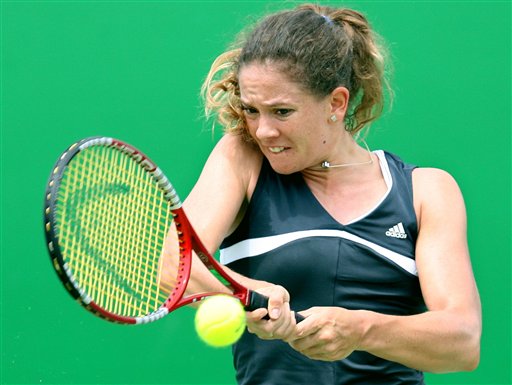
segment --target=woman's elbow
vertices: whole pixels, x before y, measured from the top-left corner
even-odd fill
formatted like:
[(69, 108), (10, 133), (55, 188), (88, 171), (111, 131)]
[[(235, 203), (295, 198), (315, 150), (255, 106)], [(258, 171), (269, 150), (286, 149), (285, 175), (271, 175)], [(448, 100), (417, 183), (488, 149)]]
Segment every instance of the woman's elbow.
[(471, 371), (475, 370), (478, 366), (480, 362), (480, 341), (481, 333), (480, 331), (473, 337), (474, 341), (472, 345), (468, 359), (466, 361), (466, 367), (463, 369), (466, 371)]
[(464, 335), (465, 342), (460, 363), (461, 366), (460, 371), (473, 371), (478, 367), (480, 360), (481, 329), (481, 321), (479, 320), (469, 324)]
[(473, 371), (478, 367), (480, 360), (481, 321), (477, 320), (468, 322), (467, 317), (465, 320), (454, 325), (453, 336), (454, 338), (451, 345), (446, 352), (447, 354), (440, 360), (438, 370), (434, 370), (435, 373), (466, 372)]
[(461, 371), (474, 371), (478, 367), (480, 360), (480, 346), (473, 348), (473, 351), (468, 353), (466, 358), (465, 359), (461, 368)]

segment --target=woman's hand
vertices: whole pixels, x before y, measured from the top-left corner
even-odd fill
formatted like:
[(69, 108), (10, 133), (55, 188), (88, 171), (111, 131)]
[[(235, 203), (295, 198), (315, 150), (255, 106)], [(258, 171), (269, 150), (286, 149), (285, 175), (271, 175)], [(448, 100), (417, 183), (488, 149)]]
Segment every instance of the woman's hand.
[(355, 350), (357, 349), (363, 334), (363, 329), (361, 319), (361, 312), (353, 311), (338, 307), (314, 307), (299, 313), (307, 318), (297, 325), (295, 335), (291, 336), (288, 341), (291, 347), (308, 357), (312, 359), (326, 361), (335, 361), (345, 358)]
[[(290, 309), (289, 303), (290, 299), (289, 293), (282, 286), (276, 285), (270, 286), (258, 289), (257, 292), (266, 296), (270, 299), (268, 309), (261, 308), (247, 313), (247, 327), (249, 332), (255, 334), (260, 338), (265, 340), (278, 339), (287, 340), (296, 330), (296, 324), (294, 314)], [(270, 319), (263, 319), (268, 315)]]

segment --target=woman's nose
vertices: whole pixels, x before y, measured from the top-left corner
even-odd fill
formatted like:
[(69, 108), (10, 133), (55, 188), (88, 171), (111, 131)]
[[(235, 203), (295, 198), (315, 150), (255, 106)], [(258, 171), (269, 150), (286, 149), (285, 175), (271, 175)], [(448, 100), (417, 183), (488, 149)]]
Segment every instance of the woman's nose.
[(280, 133), (271, 120), (263, 116), (260, 116), (257, 123), (258, 124), (255, 133), (256, 137), (261, 140), (278, 137)]

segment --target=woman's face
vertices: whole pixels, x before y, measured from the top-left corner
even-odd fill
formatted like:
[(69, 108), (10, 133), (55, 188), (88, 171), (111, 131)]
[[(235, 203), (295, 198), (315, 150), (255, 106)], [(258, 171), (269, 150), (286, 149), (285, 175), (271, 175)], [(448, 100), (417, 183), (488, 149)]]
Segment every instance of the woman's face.
[(276, 172), (286, 174), (304, 170), (311, 167), (317, 167), (326, 159), (331, 159), (335, 152), (341, 136), (339, 126), (335, 127), (329, 119), (333, 112), (333, 106), (330, 95), (320, 98), (304, 91), (297, 83), (293, 82), (274, 65), (255, 63), (242, 67), (239, 74), (240, 97), (248, 131)]

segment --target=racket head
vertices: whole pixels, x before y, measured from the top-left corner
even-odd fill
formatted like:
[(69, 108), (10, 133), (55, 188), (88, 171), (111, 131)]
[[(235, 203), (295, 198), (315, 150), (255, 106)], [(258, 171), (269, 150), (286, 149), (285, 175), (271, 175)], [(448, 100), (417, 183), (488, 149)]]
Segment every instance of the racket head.
[(173, 210), (181, 208), (181, 202), (172, 185), (159, 168), (144, 154), (126, 143), (109, 137), (94, 137), (84, 139), (70, 146), (57, 161), (50, 175), (45, 197), (44, 220), (47, 247), (55, 270), (67, 290), (77, 301), (94, 314), (109, 321), (130, 324), (148, 323), (164, 317), (179, 302), (185, 290), (191, 270), (191, 258), (183, 249), (173, 253), (176, 259), (176, 275), (169, 278), (166, 285), (162, 285), (160, 260), (166, 235), (173, 222)]

